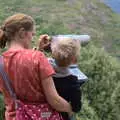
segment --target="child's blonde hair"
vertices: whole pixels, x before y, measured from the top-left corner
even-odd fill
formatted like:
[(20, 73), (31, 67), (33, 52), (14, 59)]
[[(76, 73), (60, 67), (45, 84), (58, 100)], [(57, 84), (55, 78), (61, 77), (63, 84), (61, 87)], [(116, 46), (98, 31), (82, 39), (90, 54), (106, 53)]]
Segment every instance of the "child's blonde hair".
[(55, 40), (54, 41), (51, 45), (52, 54), (55, 60), (59, 66), (64, 67), (65, 67), (71, 64), (73, 56), (76, 60), (79, 58), (80, 50), (80, 44), (79, 40), (76, 40), (68, 38), (61, 38), (63, 37), (59, 38)]

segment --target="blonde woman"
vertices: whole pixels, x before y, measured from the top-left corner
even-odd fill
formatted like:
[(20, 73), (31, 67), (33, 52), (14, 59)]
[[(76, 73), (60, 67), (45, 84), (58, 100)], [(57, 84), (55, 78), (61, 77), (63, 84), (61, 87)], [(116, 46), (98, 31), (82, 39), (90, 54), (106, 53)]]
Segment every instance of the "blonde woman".
[[(9, 77), (11, 81), (12, 86), (14, 90), (18, 100), (20, 100), (23, 104), (27, 104), (28, 105), (24, 106), (24, 110), (29, 110), (23, 112), (28, 114), (22, 117), (28, 117), (26, 118), (17, 118), (20, 120), (42, 120), (42, 118), (39, 118), (40, 114), (39, 105), (46, 103), (50, 104), (50, 106), (54, 109), (58, 111), (71, 113), (71, 107), (69, 103), (61, 97), (58, 94), (55, 88), (52, 76), (55, 72), (42, 52), (29, 49), (31, 44), (32, 39), (35, 34), (35, 22), (32, 17), (25, 14), (16, 14), (7, 18), (4, 22), (0, 29), (0, 47), (3, 48), (7, 45), (8, 45), (8, 50), (3, 53), (2, 55), (4, 59), (5, 70)], [(15, 106), (15, 102), (7, 90), (3, 80), (1, 76), (0, 77), (0, 90), (2, 93), (4, 97), (6, 109), (5, 115), (5, 119), (8, 120), (15, 120), (16, 112)], [(28, 108), (32, 105), (33, 105), (32, 110)], [(37, 114), (33, 113), (36, 109)]]

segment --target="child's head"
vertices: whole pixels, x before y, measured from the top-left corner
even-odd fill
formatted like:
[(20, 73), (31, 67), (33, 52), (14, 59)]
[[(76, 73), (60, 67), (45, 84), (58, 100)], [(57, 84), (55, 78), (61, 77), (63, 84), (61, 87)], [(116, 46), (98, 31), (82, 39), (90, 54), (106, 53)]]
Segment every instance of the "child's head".
[(74, 40), (69, 38), (64, 38), (60, 37), (51, 44), (52, 55), (54, 58), (57, 64), (58, 65), (62, 67), (66, 67), (71, 64), (77, 62), (78, 56), (79, 58), (80, 50), (80, 42), (78, 40)]

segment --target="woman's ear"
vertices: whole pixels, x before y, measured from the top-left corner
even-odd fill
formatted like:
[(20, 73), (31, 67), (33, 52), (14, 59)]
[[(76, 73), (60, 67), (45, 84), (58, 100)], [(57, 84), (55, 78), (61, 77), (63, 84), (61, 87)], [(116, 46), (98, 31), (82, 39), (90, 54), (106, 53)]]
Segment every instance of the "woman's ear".
[(20, 28), (19, 32), (18, 33), (19, 37), (22, 39), (24, 39), (26, 35), (24, 28)]

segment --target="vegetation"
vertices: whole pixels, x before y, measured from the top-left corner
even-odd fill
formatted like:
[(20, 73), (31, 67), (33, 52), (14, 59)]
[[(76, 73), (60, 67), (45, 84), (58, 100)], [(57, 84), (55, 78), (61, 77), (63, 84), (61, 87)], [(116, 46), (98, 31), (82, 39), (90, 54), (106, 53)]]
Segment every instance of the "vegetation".
[(4, 105), (3, 98), (0, 94), (0, 120), (3, 120), (4, 114)]
[[(37, 36), (41, 34), (48, 33), (49, 35), (62, 34), (88, 34), (92, 36), (92, 42), (84, 48), (82, 48), (81, 53), (79, 64), (81, 70), (89, 77), (89, 81), (82, 87), (83, 91), (83, 107), (81, 111), (75, 116), (81, 120), (120, 120), (120, 116), (119, 112), (120, 110), (120, 81), (119, 83), (120, 77), (120, 65), (119, 61), (114, 56), (120, 57), (120, 36), (119, 32), (120, 24), (120, 16), (114, 13), (102, 3), (99, 2), (99, 0), (10, 0), (12, 1), (4, 0), (0, 0), (0, 24), (2, 24), (2, 21), (8, 16), (12, 15), (13, 13), (20, 12), (26, 13), (32, 16), (36, 20), (37, 32)], [(3, 98), (4, 97), (0, 96), (0, 120), (2, 120), (4, 109)], [(33, 41), (33, 46), (36, 42)], [(106, 51), (109, 52), (110, 53), (106, 53)], [(38, 38), (36, 37), (35, 40)]]
[[(120, 97), (118, 93), (120, 90), (120, 81), (119, 83), (120, 77), (120, 66), (119, 61), (118, 61), (110, 56), (106, 53), (105, 53), (103, 49), (97, 48), (91, 44), (88, 45), (87, 48), (83, 48), (82, 53), (80, 59), (81, 62), (79, 64), (80, 68), (86, 73), (89, 78), (89, 81), (83, 86), (84, 96), (84, 100), (82, 101), (85, 101), (83, 106), (83, 110), (80, 114), (80, 117), (84, 115), (86, 116), (91, 120), (93, 119), (96, 120), (119, 120), (120, 118), (119, 112), (120, 110), (120, 103), (119, 99)], [(87, 116), (89, 108), (90, 109), (89, 117)], [(84, 114), (87, 113), (87, 114), (86, 115)], [(83, 111), (88, 111), (86, 112)]]

